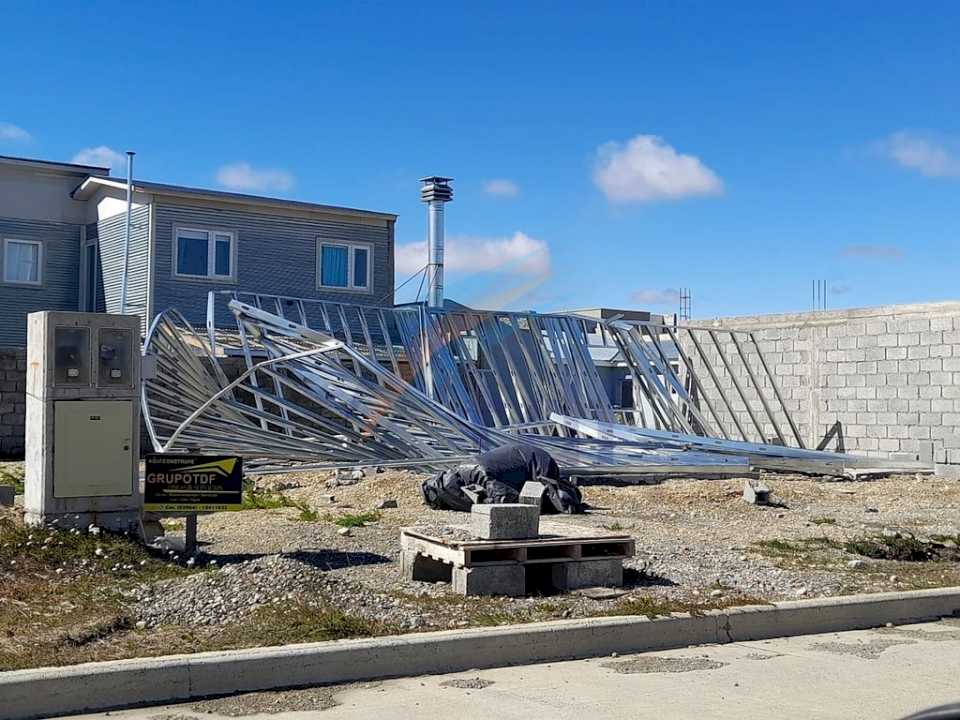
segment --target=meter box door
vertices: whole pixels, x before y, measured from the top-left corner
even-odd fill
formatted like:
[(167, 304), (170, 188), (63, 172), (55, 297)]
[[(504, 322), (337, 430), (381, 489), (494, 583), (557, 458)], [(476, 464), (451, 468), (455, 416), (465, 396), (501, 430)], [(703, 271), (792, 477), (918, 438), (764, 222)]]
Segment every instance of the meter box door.
[(66, 498), (131, 495), (133, 402), (129, 400), (80, 400), (55, 402), (54, 443), (54, 497)]

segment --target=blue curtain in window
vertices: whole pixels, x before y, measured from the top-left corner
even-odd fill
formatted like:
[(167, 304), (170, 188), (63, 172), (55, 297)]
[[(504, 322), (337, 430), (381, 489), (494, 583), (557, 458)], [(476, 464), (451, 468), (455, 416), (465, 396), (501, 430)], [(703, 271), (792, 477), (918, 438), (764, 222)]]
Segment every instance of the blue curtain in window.
[(346, 247), (330, 246), (324, 245), (322, 249), (321, 258), (321, 285), (335, 287), (348, 287), (348, 251)]
[(368, 250), (361, 248), (354, 249), (354, 287), (361, 288), (367, 288), (368, 261)]

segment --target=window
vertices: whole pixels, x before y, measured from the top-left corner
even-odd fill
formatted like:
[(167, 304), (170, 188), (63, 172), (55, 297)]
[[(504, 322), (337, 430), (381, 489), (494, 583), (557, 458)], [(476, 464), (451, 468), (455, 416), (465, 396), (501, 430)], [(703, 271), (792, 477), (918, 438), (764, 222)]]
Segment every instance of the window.
[(36, 241), (5, 239), (3, 245), (3, 282), (23, 284), (38, 285), (42, 284), (42, 242)]
[(231, 280), (235, 278), (234, 258), (235, 233), (230, 231), (177, 228), (175, 236), (175, 275), (179, 276)]
[(320, 242), (318, 257), (319, 270), (318, 275), (320, 288), (334, 288), (353, 291), (370, 292), (370, 260), (373, 249), (368, 245)]

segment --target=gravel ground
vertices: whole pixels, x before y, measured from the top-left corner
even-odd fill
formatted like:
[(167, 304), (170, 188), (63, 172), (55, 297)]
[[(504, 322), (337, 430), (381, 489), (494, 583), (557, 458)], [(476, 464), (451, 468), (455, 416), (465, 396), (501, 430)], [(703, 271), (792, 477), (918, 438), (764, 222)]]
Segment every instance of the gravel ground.
[[(723, 604), (960, 584), (958, 563), (900, 563), (860, 558), (843, 552), (799, 545), (796, 551), (770, 553), (756, 543), (776, 539), (796, 543), (823, 537), (839, 541), (885, 532), (908, 531), (919, 536), (956, 535), (960, 532), (960, 484), (931, 477), (900, 476), (861, 482), (830, 482), (797, 476), (764, 476), (778, 506), (756, 507), (741, 501), (743, 480), (671, 480), (655, 486), (587, 486), (582, 489), (590, 510), (586, 515), (551, 517), (561, 522), (634, 536), (638, 555), (625, 563), (628, 594), (624, 598), (595, 600), (575, 595), (523, 598), (463, 598), (452, 594), (448, 585), (408, 582), (401, 577), (398, 564), (400, 527), (416, 525), (434, 529), (467, 522), (465, 514), (427, 509), (422, 503), (418, 488), (422, 476), (407, 471), (387, 471), (346, 486), (328, 487), (329, 475), (300, 474), (258, 479), (259, 487), (281, 489), (286, 496), (319, 511), (318, 521), (300, 521), (297, 508), (221, 513), (199, 519), (200, 564), (216, 562), (210, 571), (137, 589), (129, 596), (133, 613), (147, 627), (171, 624), (214, 626), (235, 621), (260, 606), (294, 600), (327, 606), (404, 629), (432, 629), (613, 613), (626, 601), (645, 599), (665, 603)], [(374, 510), (388, 499), (398, 506), (379, 510), (379, 519), (344, 534), (334, 519)]]

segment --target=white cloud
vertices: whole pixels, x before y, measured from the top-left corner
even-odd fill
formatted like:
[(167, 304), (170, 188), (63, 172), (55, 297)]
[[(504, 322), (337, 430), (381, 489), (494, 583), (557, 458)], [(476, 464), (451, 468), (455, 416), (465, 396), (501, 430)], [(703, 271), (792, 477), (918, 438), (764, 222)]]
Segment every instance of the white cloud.
[(875, 145), (875, 149), (884, 156), (905, 168), (917, 171), (929, 177), (960, 177), (960, 141), (934, 137), (906, 131), (901, 131), (892, 134)]
[(845, 246), (841, 250), (841, 255), (848, 257), (864, 258), (869, 259), (883, 259), (898, 260), (902, 258), (904, 254), (903, 249), (895, 245), (875, 244), (853, 244)]
[[(550, 254), (548, 244), (518, 231), (508, 238), (481, 238), (462, 236), (450, 236), (446, 238), (444, 267), (447, 271), (472, 273), (495, 272), (517, 275), (539, 276), (548, 274), (550, 270)], [(402, 244), (396, 247), (395, 260), (397, 273), (409, 275), (423, 268), (427, 263), (427, 245), (425, 241)]]
[(113, 173), (117, 175), (126, 175), (126, 155), (122, 153), (118, 152), (107, 146), (102, 145), (96, 147), (86, 148), (81, 150), (73, 156), (71, 162), (76, 164), (85, 165), (90, 165), (110, 168)]
[(256, 169), (244, 161), (223, 166), (218, 171), (216, 177), (218, 183), (227, 189), (242, 191), (288, 191), (294, 186), (295, 180), (293, 174), (285, 170), (279, 169)]
[(514, 182), (508, 179), (493, 179), (484, 183), (483, 189), (486, 194), (496, 197), (509, 198), (514, 198), (518, 197), (520, 191), (518, 185)]
[(595, 183), (604, 193), (609, 201), (618, 203), (647, 202), (662, 200), (673, 200), (692, 196), (717, 195), (723, 192), (723, 184), (720, 178), (697, 157), (679, 153), (659, 137), (651, 135), (638, 135), (625, 143), (609, 142), (598, 148), (593, 177)]
[(632, 301), (642, 305), (679, 305), (681, 294), (679, 290), (671, 288), (661, 290), (655, 289), (641, 289), (634, 292), (630, 296)]
[(18, 126), (11, 123), (4, 122), (0, 122), (0, 141), (21, 142), (28, 142), (32, 140), (31, 134)]

